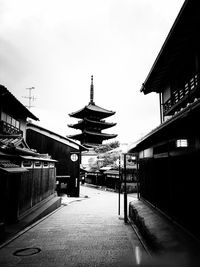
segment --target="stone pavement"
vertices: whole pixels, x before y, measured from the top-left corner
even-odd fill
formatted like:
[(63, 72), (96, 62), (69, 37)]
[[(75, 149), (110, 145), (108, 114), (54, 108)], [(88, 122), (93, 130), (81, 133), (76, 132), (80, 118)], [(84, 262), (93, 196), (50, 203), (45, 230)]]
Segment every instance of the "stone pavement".
[[(123, 219), (123, 197), (121, 194), (121, 215), (118, 217), (118, 194), (81, 186), (81, 198), (69, 198), (63, 195), (61, 208), (20, 232), (17, 236), (0, 247), (0, 266), (68, 266), (135, 266), (139, 265), (144, 267), (159, 266), (171, 267), (182, 266), (180, 267), (200, 266), (200, 247), (199, 242), (193, 238), (180, 228), (143, 201), (138, 200), (136, 194), (132, 194), (128, 195), (128, 202), (131, 202), (129, 218), (134, 220), (136, 216), (140, 219), (140, 223), (133, 224), (130, 220), (131, 224), (124, 224)], [(147, 248), (151, 255), (144, 250)], [(146, 229), (141, 229), (141, 226)]]
[(19, 233), (17, 237), (1, 247), (0, 252), (0, 266), (63, 266), (135, 266), (143, 262), (145, 263), (149, 257), (144, 248), (138, 239), (130, 224), (124, 224), (124, 221), (119, 219), (118, 214), (118, 195), (114, 193), (102, 191), (82, 186), (81, 189), (81, 198), (71, 198), (63, 197), (62, 206), (56, 211)]
[[(148, 251), (151, 254), (152, 258), (149, 262), (149, 266), (162, 266), (165, 264), (164, 266), (184, 266), (188, 267), (192, 266), (200, 266), (200, 240), (198, 240), (193, 236), (187, 232), (174, 222), (162, 214), (157, 210), (144, 201), (138, 199), (136, 193), (132, 194), (128, 194), (129, 212), (129, 221), (132, 226), (141, 240), (144, 246)], [(123, 206), (123, 194), (121, 194), (121, 206)], [(120, 213), (123, 214), (123, 211)]]
[(16, 236), (18, 232), (22, 231), (25, 228), (44, 217), (58, 208), (61, 204), (61, 198), (56, 195), (55, 196), (51, 196), (38, 204), (36, 209), (32, 210), (32, 212), (28, 214), (22, 219), (19, 222), (11, 224), (6, 225), (6, 226), (4, 229), (4, 236), (0, 241), (0, 246), (1, 248), (1, 244), (8, 240), (9, 240)]
[[(187, 267), (194, 266), (200, 266), (200, 240), (198, 240), (181, 227), (144, 201), (138, 199), (136, 193), (128, 194), (129, 212), (129, 221), (132, 226), (141, 240), (144, 246), (152, 256), (151, 260), (148, 262), (149, 266), (168, 266), (172, 267), (181, 266)], [(123, 194), (121, 194), (121, 206), (123, 206)], [(123, 211), (120, 213), (123, 214)]]

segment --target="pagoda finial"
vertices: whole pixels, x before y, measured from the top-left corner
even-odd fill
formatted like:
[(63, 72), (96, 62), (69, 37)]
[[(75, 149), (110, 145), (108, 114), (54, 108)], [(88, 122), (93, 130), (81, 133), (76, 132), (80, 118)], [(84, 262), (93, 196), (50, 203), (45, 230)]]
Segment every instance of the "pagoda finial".
[(94, 90), (93, 79), (93, 75), (91, 76), (91, 80), (90, 93), (90, 104), (94, 104), (94, 100), (93, 102), (94, 98)]

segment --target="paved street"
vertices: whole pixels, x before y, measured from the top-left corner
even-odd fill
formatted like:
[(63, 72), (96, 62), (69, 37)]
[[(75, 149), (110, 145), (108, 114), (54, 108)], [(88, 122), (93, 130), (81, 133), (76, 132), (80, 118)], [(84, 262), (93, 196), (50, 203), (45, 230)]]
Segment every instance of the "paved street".
[[(136, 266), (146, 259), (147, 255), (130, 225), (124, 223), (123, 219), (118, 217), (118, 194), (94, 189), (83, 186), (81, 188), (81, 197), (69, 203), (69, 198), (63, 198), (63, 204), (61, 208), (50, 216), (40, 222), (21, 235), (16, 239), (5, 246), (0, 251), (0, 266)], [(121, 215), (123, 217), (123, 210)]]

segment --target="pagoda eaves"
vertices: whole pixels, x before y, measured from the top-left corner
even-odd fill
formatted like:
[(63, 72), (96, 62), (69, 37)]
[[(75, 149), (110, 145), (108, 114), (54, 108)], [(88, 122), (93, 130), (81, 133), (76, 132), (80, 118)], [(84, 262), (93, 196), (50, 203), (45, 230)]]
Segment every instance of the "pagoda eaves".
[(102, 129), (106, 129), (112, 127), (116, 125), (116, 123), (101, 121), (103, 120), (97, 121), (96, 121), (85, 118), (85, 119), (78, 121), (78, 123), (74, 124), (69, 124), (68, 127), (76, 129), (80, 129), (81, 130), (85, 128), (86, 126), (90, 127), (94, 127)]
[(113, 111), (111, 111), (100, 107), (94, 104), (90, 104), (90, 102), (88, 105), (81, 109), (75, 112), (69, 114), (70, 117), (79, 118), (89, 117), (94, 116), (98, 117), (100, 119), (108, 117), (113, 115), (116, 113)]
[[(79, 141), (84, 144), (89, 137), (90, 140), (92, 136), (92, 139), (94, 139), (93, 142), (94, 143), (98, 144), (98, 143), (102, 143), (103, 140), (106, 140), (111, 139), (117, 137), (117, 134), (112, 134), (97, 132), (93, 132), (85, 130), (83, 132), (75, 135), (71, 135), (67, 137), (74, 139), (75, 139)], [(96, 140), (96, 143), (94, 140), (96, 139), (97, 139), (101, 142), (99, 142)]]
[(78, 134), (68, 136), (69, 138), (77, 140), (81, 142), (81, 144), (87, 145), (89, 147), (93, 147), (102, 144), (103, 140), (114, 138), (118, 135), (116, 134), (112, 134), (102, 133), (101, 131), (102, 129), (106, 129), (112, 127), (116, 125), (116, 123), (106, 122), (102, 119), (109, 117), (115, 114), (115, 112), (110, 110), (105, 109), (95, 105), (94, 100), (93, 76), (91, 76), (90, 99), (90, 100), (89, 104), (85, 106), (85, 107), (75, 112), (69, 114), (70, 117), (83, 119), (77, 122), (79, 123), (67, 125), (72, 128), (81, 130), (82, 132)]

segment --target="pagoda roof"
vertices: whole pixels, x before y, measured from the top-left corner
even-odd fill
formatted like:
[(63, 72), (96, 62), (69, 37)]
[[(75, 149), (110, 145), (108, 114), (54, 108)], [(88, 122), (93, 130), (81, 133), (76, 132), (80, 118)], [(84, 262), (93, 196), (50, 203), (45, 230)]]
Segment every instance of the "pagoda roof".
[(84, 125), (93, 125), (97, 126), (97, 125), (101, 127), (101, 129), (104, 129), (112, 127), (116, 125), (116, 123), (101, 121), (89, 120), (91, 119), (84, 118), (84, 119), (75, 124), (69, 124), (68, 126), (72, 128), (79, 129), (83, 129)]
[(113, 134), (101, 133), (88, 131), (84, 130), (83, 132), (79, 134), (67, 136), (70, 138), (78, 140), (82, 140), (83, 139), (85, 135), (94, 136), (98, 137), (99, 139), (104, 140), (113, 138), (117, 137), (117, 134)]
[(93, 103), (89, 103), (88, 105), (81, 109), (75, 112), (69, 114), (70, 117), (78, 118), (82, 118), (87, 117), (87, 116), (92, 114), (97, 115), (101, 118), (105, 118), (115, 114), (115, 112), (102, 108), (98, 106)]

